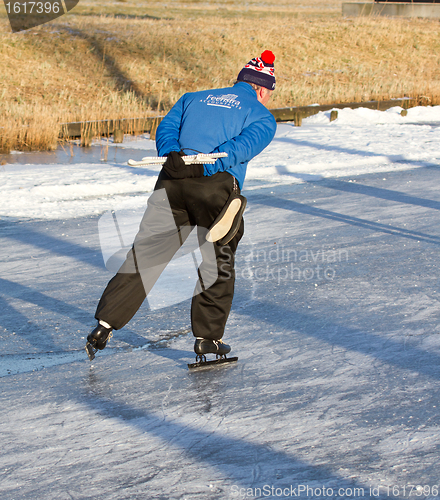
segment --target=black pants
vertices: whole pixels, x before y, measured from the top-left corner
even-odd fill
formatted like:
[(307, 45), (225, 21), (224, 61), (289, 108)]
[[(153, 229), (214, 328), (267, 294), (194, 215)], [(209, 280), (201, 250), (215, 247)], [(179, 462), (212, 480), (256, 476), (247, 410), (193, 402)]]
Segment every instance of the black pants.
[(205, 234), (226, 203), (234, 187), (234, 179), (230, 174), (223, 172), (212, 176), (192, 179), (171, 180), (162, 172), (159, 177), (154, 192), (148, 201), (148, 205), (132, 248), (127, 255), (126, 260), (117, 273), (108, 284), (97, 307), (95, 317), (108, 323), (115, 329), (119, 329), (126, 325), (137, 311), (162, 272), (188, 236), (192, 227), (197, 226), (197, 235), (203, 260), (198, 270), (199, 278), (193, 297), (191, 307), (191, 322), (194, 336), (216, 340), (222, 338), (233, 299), (235, 278), (234, 264), (236, 248), (244, 232), (243, 220), (236, 236), (226, 245), (210, 244), (206, 247)]

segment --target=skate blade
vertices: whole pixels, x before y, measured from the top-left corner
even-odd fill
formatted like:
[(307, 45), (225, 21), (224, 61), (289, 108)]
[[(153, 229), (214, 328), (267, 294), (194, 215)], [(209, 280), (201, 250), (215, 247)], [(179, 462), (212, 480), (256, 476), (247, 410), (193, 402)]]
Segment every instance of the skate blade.
[(194, 369), (206, 367), (212, 367), (210, 366), (216, 365), (235, 362), (238, 361), (238, 357), (232, 357), (228, 358), (224, 357), (226, 358), (220, 358), (215, 360), (205, 361), (201, 361), (194, 363), (188, 364), (188, 368), (190, 369)]
[(206, 240), (212, 243), (217, 241), (224, 237), (230, 230), (233, 224), (234, 220), (242, 205), (242, 202), (240, 198), (236, 198), (231, 202), (224, 215), (210, 230), (206, 236)]
[(95, 357), (96, 350), (93, 347), (89, 342), (87, 342), (85, 348), (90, 361), (92, 361)]

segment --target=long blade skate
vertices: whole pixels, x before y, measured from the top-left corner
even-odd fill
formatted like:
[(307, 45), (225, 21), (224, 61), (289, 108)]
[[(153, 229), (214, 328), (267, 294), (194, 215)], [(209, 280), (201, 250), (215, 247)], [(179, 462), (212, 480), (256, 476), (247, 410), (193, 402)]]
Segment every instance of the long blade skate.
[(214, 360), (206, 360), (206, 355), (197, 355), (195, 363), (188, 364), (188, 369), (193, 369), (212, 366), (221, 364), (237, 362), (239, 357), (233, 357), (227, 358), (226, 355), (218, 357)]
[[(186, 164), (214, 164), (218, 158), (228, 157), (227, 153), (215, 153), (207, 154), (199, 153), (201, 154), (183, 156), (182, 158)], [(139, 167), (151, 165), (163, 165), (167, 159), (166, 157), (145, 157), (138, 161), (130, 159), (128, 161), (128, 165), (134, 167)]]
[(98, 349), (96, 349), (88, 342), (87, 341), (85, 348), (90, 361), (92, 361), (95, 357), (95, 353), (96, 353)]

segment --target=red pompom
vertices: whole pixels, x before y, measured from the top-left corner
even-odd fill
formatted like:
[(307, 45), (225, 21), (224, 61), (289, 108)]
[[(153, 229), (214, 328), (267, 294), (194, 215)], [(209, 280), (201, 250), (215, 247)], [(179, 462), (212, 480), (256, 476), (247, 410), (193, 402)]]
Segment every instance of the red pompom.
[(261, 55), (261, 58), (264, 63), (269, 64), (273, 64), (275, 60), (275, 55), (270, 51), (269, 50), (265, 50)]

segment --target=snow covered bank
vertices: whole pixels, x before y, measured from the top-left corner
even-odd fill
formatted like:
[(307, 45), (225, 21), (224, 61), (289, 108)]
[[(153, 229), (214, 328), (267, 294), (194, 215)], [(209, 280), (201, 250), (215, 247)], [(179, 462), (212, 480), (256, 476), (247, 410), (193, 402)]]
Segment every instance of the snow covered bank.
[[(339, 118), (333, 122), (329, 121), (330, 112), (322, 112), (304, 120), (301, 128), (289, 123), (279, 124), (275, 139), (262, 154), (250, 162), (244, 190), (254, 190), (263, 187), (297, 183), (329, 177), (337, 177), (412, 168), (429, 164), (440, 165), (438, 145), (440, 141), (440, 106), (434, 107), (420, 107), (409, 109), (406, 118), (400, 115), (401, 108), (397, 107), (384, 112), (360, 108), (339, 110)], [(0, 180), (2, 187), (2, 195), (0, 201), (0, 217), (34, 219), (65, 219), (101, 213), (116, 205), (119, 209), (138, 208), (145, 205), (148, 195), (154, 186), (159, 167), (135, 168), (110, 161), (106, 163), (88, 163), (72, 165), (8, 164), (0, 167)], [(154, 150), (154, 144), (146, 135), (144, 139), (127, 141), (117, 146), (139, 150), (139, 159), (143, 156), (142, 150)], [(106, 140), (95, 143), (103, 146), (107, 145)]]

